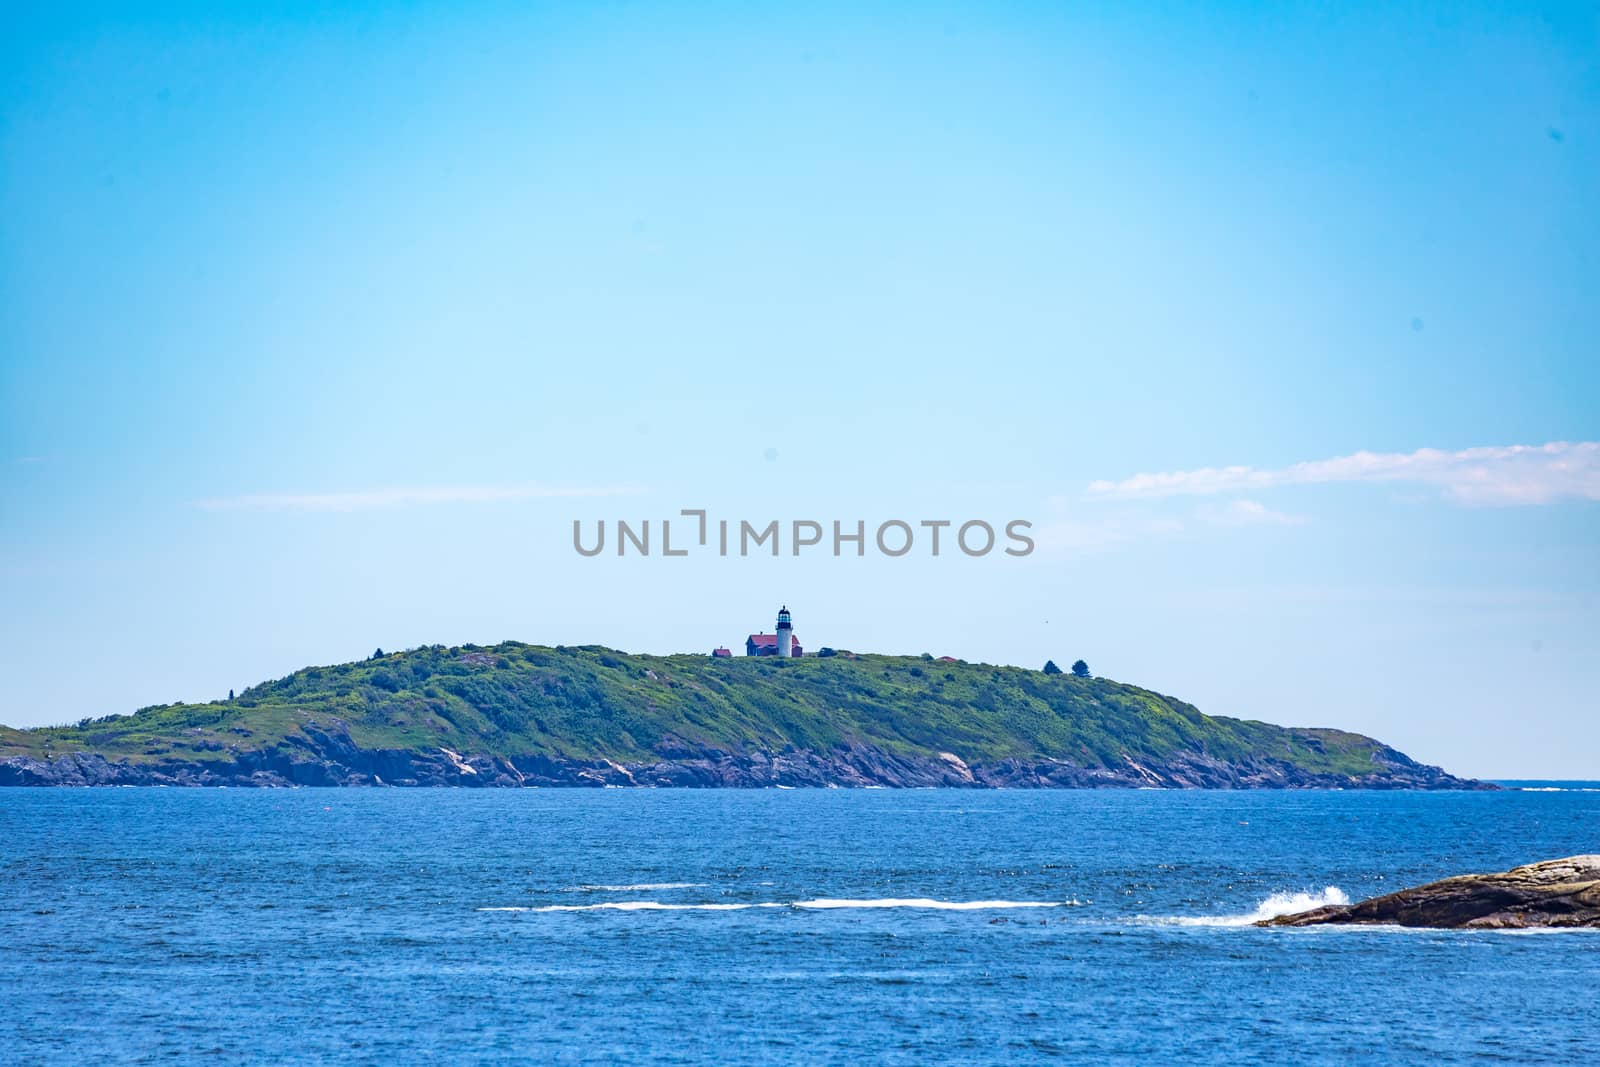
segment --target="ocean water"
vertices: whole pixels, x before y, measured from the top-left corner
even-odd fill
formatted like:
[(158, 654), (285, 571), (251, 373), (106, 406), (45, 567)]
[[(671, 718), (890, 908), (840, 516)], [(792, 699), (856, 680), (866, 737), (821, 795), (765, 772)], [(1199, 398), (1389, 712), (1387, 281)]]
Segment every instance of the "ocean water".
[(1355, 899), (1438, 877), (1600, 849), (1600, 786), (1541, 782), (1538, 790), (1495, 793), (1256, 792), (352, 790), (0, 789), (0, 1061), (17, 1064), (106, 1062), (1023, 1063), (1069, 1060), (1207, 1063), (1586, 1063), (1600, 1046), (1600, 933), (1472, 933), (1386, 929), (1253, 929), (1251, 919), (1327, 901)]

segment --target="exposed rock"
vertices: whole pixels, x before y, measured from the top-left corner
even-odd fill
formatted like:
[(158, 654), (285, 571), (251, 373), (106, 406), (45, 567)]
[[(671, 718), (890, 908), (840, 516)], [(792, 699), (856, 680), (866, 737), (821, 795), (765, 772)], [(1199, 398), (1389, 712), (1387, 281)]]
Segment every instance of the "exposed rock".
[(459, 754), (447, 748), (440, 747), (439, 751), (448, 759), (453, 767), (461, 774), (476, 776), (478, 772), (474, 767), (462, 760)]
[(945, 761), (957, 775), (963, 784), (973, 784), (975, 780), (968, 765), (959, 757), (952, 753), (946, 752), (939, 752), (938, 758)]
[(1455, 929), (1600, 928), (1600, 855), (1590, 854), (1529, 864), (1502, 873), (1461, 875), (1348, 905), (1334, 905), (1263, 921), (1260, 926), (1307, 926), (1329, 924), (1376, 924)]
[(656, 758), (639, 762), (543, 755), (501, 756), (439, 748), (418, 751), (360, 748), (342, 720), (327, 719), (305, 724), (302, 732), (269, 749), (220, 751), (203, 763), (159, 755), (147, 760), (108, 760), (100, 754), (73, 753), (44, 758), (18, 756), (0, 760), (0, 785), (114, 785), (590, 787), (612, 786), (722, 788), (800, 787), (1139, 788), (1295, 789), (1300, 788), (1454, 789), (1494, 788), (1404, 758), (1375, 765), (1372, 774), (1357, 777), (1309, 773), (1285, 762), (1254, 759), (1230, 762), (1198, 754), (1180, 754), (1165, 762), (1127, 760), (1114, 767), (1083, 767), (1066, 760), (1041, 758), (969, 763), (949, 751), (928, 755), (894, 753), (872, 745), (844, 745), (828, 751), (788, 748), (778, 751), (701, 746), (672, 736), (656, 746)]

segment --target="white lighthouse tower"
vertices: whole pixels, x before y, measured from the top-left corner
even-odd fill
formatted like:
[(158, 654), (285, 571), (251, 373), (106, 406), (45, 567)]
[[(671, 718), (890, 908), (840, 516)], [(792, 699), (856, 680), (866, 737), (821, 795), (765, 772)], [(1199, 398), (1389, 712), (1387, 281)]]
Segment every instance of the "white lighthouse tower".
[(793, 656), (793, 635), (791, 617), (787, 607), (782, 606), (778, 615), (776, 627), (777, 647), (777, 656), (784, 658), (789, 658)]

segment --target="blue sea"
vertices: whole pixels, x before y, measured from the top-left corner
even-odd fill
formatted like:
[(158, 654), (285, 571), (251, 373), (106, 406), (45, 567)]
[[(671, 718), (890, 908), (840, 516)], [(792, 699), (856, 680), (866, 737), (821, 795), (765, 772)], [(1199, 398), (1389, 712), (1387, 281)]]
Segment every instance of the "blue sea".
[(1005, 1063), (1068, 1061), (1182, 1063), (1592, 1063), (1600, 1044), (1600, 933), (1473, 933), (1360, 928), (1256, 929), (1250, 920), (1322, 902), (1362, 898), (1446, 875), (1600, 850), (1600, 785), (1552, 782), (1501, 793), (779, 790), (771, 791), (0, 789), (0, 1061), (11, 1063)]

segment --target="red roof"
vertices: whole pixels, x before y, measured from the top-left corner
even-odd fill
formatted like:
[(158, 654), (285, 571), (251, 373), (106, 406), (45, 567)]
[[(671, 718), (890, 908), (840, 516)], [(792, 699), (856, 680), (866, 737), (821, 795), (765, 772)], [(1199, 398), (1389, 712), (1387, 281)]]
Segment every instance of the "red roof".
[[(752, 643), (757, 647), (777, 647), (777, 634), (751, 634), (747, 639), (748, 642)], [(798, 646), (800, 642), (797, 635), (792, 635), (794, 644)]]

